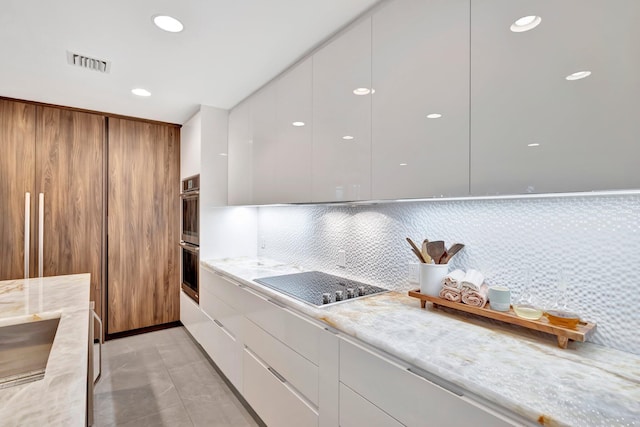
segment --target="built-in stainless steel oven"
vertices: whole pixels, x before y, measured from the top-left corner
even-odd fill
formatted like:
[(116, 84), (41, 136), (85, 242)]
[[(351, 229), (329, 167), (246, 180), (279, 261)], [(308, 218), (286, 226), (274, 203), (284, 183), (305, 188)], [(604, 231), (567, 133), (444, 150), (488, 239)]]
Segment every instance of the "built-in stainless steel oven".
[(195, 301), (199, 303), (199, 174), (182, 180), (181, 202), (182, 208), (181, 252), (182, 258), (182, 288), (185, 293)]
[(182, 231), (181, 240), (194, 245), (199, 245), (199, 174), (191, 177), (187, 178), (182, 181), (181, 203), (182, 205)]
[(185, 293), (195, 301), (199, 303), (199, 247), (197, 246), (182, 242), (180, 245), (182, 254), (182, 288)]

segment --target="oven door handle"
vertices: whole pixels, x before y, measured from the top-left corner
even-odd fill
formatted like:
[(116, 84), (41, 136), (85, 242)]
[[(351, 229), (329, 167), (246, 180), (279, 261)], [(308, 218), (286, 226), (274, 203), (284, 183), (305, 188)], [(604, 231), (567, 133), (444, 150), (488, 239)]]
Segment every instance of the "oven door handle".
[(195, 197), (199, 196), (199, 191), (188, 191), (190, 192), (185, 192), (180, 194), (180, 197), (184, 199), (187, 198)]
[(182, 248), (192, 253), (199, 254), (199, 248), (198, 246), (194, 246), (186, 243), (181, 242), (180, 245)]

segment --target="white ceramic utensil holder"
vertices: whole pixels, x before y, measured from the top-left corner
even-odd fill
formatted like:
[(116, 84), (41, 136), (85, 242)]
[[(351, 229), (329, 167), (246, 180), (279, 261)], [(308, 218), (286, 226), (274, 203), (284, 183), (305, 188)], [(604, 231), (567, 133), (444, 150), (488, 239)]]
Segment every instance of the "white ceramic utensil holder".
[(419, 276), (420, 290), (421, 294), (438, 297), (441, 289), (443, 281), (448, 273), (448, 264), (429, 264), (421, 263), (420, 266), (420, 278)]

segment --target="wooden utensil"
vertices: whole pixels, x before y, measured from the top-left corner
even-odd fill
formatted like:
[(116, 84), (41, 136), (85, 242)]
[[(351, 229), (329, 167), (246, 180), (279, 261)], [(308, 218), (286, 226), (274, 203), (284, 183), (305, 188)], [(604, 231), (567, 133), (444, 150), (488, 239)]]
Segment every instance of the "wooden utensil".
[(406, 238), (407, 242), (411, 245), (413, 251), (422, 263), (427, 263), (420, 250), (414, 242), (408, 237)]
[(446, 256), (443, 263), (448, 263), (451, 258), (462, 249), (466, 245), (458, 243), (454, 243), (446, 252)]
[(422, 244), (422, 250), (421, 252), (426, 263), (430, 264), (432, 260), (428, 253), (427, 248), (428, 239), (424, 239), (423, 243)]
[(427, 243), (427, 251), (430, 256), (436, 264), (440, 264), (441, 259), (446, 250), (445, 248), (444, 241), (431, 241)]

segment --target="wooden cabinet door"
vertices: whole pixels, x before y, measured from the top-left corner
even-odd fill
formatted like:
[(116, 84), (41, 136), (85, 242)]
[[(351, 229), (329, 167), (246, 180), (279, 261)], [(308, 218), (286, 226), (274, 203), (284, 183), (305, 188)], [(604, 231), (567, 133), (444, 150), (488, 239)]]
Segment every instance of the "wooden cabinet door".
[[(43, 251), (42, 267), (44, 276), (51, 276), (82, 273), (91, 273), (90, 299), (95, 302), (96, 313), (101, 314), (101, 288), (103, 269), (104, 192), (104, 173), (105, 117), (98, 115), (57, 108), (37, 106), (36, 171), (36, 193), (32, 197), (37, 201), (33, 216), (38, 218), (40, 208), (39, 193), (44, 194), (43, 239), (42, 243)], [(39, 256), (37, 246), (33, 252), (34, 258)]]
[(180, 187), (179, 164), (179, 129), (175, 126), (151, 124), (144, 122), (110, 118), (108, 128), (109, 161), (108, 188), (108, 300), (107, 333), (111, 334), (175, 321), (179, 320), (180, 265), (179, 256), (179, 193)]
[[(30, 225), (34, 224), (33, 205), (34, 207), (34, 178), (36, 109), (34, 105), (6, 100), (0, 100), (0, 254), (0, 280), (25, 278), (24, 264), (25, 246), (25, 193), (31, 193), (31, 202), (29, 208), (32, 220)], [(33, 274), (35, 258), (30, 256), (30, 272)], [(35, 236), (31, 225), (31, 236)]]

